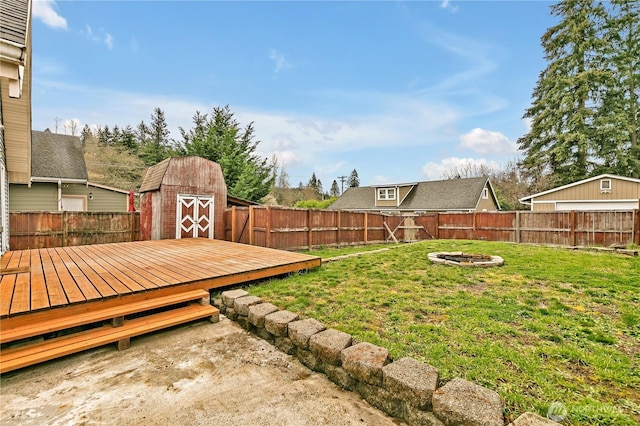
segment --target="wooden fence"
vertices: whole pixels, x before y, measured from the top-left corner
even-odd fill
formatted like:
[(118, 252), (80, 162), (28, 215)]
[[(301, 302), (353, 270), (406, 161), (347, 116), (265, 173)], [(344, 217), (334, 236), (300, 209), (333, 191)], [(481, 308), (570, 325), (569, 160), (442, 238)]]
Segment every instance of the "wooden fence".
[(10, 224), (10, 250), (16, 250), (108, 243), (135, 241), (140, 239), (140, 213), (114, 212), (11, 212), (9, 220)]
[(432, 213), (407, 217), (359, 212), (297, 209), (255, 206), (250, 208), (234, 207), (225, 212), (225, 238), (230, 241), (281, 249), (308, 249), (319, 246), (336, 246), (432, 239), (465, 239), (572, 246), (607, 246), (613, 244), (640, 244), (640, 211), (597, 211), (529, 212), (525, 211), (469, 213)]

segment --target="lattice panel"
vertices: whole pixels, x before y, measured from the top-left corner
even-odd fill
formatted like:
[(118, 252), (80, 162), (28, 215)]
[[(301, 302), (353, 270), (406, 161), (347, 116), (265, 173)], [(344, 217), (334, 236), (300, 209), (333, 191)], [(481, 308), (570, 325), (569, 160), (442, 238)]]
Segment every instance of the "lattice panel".
[(214, 221), (213, 223), (214, 202), (213, 197), (209, 196), (188, 195), (178, 194), (177, 199), (176, 238), (213, 238)]

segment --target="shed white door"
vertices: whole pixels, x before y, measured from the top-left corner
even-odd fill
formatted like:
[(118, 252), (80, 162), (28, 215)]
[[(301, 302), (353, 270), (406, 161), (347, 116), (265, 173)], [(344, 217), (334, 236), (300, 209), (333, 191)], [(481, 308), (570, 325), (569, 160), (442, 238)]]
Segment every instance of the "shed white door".
[(214, 196), (189, 195), (177, 194), (176, 239), (185, 238), (206, 238), (213, 239), (214, 231)]
[(86, 211), (86, 196), (67, 196), (63, 195), (61, 198), (61, 211)]

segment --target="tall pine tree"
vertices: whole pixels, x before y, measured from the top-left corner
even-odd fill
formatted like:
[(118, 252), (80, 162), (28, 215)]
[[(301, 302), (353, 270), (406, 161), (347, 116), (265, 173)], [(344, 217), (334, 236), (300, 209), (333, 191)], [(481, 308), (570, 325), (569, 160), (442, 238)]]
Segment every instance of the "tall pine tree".
[(354, 168), (350, 174), (348, 178), (347, 183), (349, 188), (355, 188), (360, 186), (360, 182), (358, 174), (356, 169)]
[(220, 164), (230, 195), (254, 201), (258, 201), (270, 192), (273, 181), (272, 170), (273, 166), (269, 164), (268, 159), (260, 157), (256, 152), (259, 141), (254, 140), (254, 132), (253, 123), (249, 124), (242, 129), (228, 106), (223, 107), (215, 107), (210, 117), (206, 114), (196, 113), (193, 118), (193, 127), (188, 131), (180, 129), (183, 140), (183, 150), (185, 154), (203, 157)]
[(598, 145), (594, 129), (595, 105), (594, 100), (602, 88), (603, 65), (600, 59), (603, 50), (602, 29), (606, 13), (602, 4), (589, 0), (562, 0), (550, 7), (552, 14), (560, 18), (560, 22), (546, 31), (542, 38), (542, 44), (548, 64), (546, 69), (541, 73), (533, 94), (533, 103), (523, 117), (531, 119), (531, 131), (517, 141), (525, 153), (523, 165), (529, 169), (541, 169), (555, 176), (558, 182), (564, 184), (586, 178), (594, 167), (594, 153)]

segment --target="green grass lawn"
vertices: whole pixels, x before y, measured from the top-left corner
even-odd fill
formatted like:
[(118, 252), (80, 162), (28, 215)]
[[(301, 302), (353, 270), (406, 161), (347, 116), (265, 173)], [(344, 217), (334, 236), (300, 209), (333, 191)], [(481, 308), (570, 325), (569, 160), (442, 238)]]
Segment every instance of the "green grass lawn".
[[(568, 408), (568, 422), (575, 424), (637, 424), (640, 420), (640, 259), (621, 255), (514, 244), (453, 240), (437, 240), (406, 245), (378, 253), (372, 253), (327, 264), (306, 274), (262, 283), (251, 287), (249, 292), (281, 307), (318, 320), (363, 340), (388, 348), (394, 359), (409, 356), (436, 366), (444, 383), (455, 377), (462, 377), (497, 391), (505, 401), (507, 418), (511, 420), (527, 410), (546, 416), (550, 403), (561, 402)], [(483, 269), (432, 265), (426, 257), (431, 251), (458, 251), (499, 255), (505, 259), (504, 267)], [(343, 251), (327, 250), (319, 253), (324, 258), (338, 255)]]

